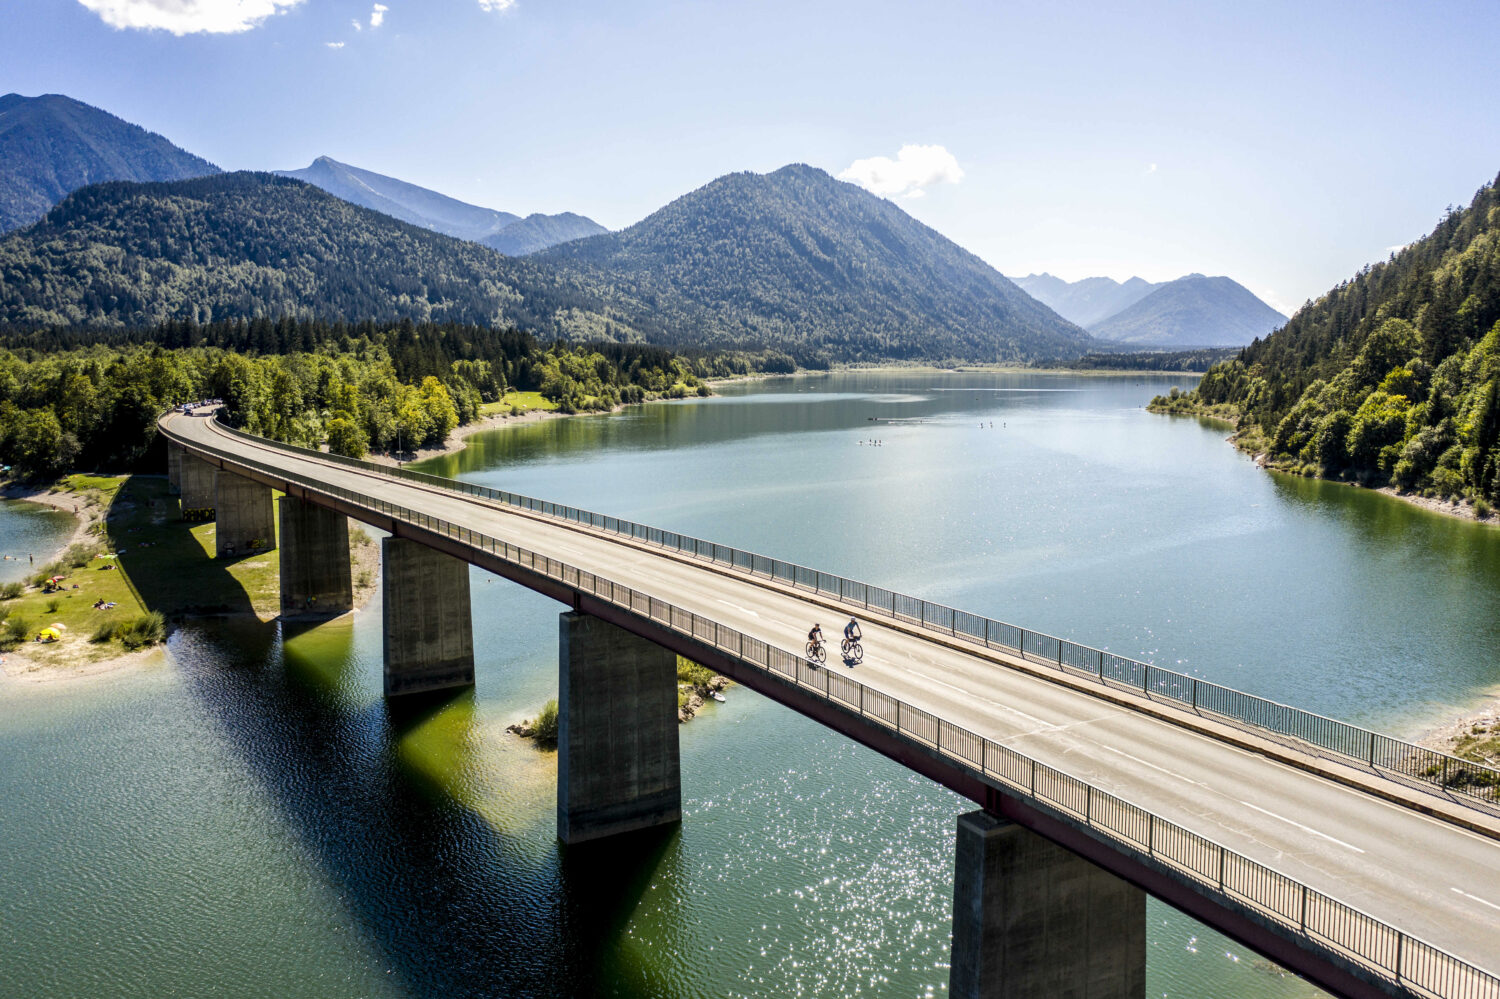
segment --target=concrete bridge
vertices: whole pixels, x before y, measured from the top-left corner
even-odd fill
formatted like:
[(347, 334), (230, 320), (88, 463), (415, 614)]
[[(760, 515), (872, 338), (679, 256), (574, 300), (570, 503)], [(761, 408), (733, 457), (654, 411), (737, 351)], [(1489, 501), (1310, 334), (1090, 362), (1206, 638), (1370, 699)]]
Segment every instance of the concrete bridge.
[[(169, 475), (186, 515), (215, 516), (220, 557), (281, 545), (282, 607), (287, 614), (342, 612), (352, 605), (346, 517), (383, 529), (384, 690), (391, 698), (474, 683), (468, 568), (472, 564), (560, 600), (558, 837), (571, 845), (680, 820), (680, 776), (675, 708), (675, 655), (701, 663), (955, 790), (981, 807), (958, 818), (951, 991), (961, 997), (1143, 997), (1146, 893), (1152, 894), (1337, 995), (1500, 999), (1500, 808), (1495, 771), (1227, 688), (826, 573), (601, 515), (444, 479), (276, 444), (231, 430), (210, 417), (173, 413), (159, 424), (169, 443)], [(836, 626), (852, 612), (863, 624), (867, 654), (860, 668), (813, 667), (797, 654), (812, 620)], [(273, 490), (280, 491), (280, 539), (272, 512)]]

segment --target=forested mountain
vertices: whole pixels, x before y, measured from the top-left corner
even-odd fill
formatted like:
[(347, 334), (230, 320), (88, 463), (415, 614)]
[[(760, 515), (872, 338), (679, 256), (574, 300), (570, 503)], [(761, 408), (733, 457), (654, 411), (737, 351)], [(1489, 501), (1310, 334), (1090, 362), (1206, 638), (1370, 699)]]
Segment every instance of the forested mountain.
[(89, 105), (61, 95), (44, 95), (32, 98), (13, 93), (0, 97), (0, 234), (33, 223), (70, 192), (87, 185), (110, 180), (167, 181), (218, 173), (218, 167), (173, 145), (168, 140)]
[(1432, 233), (1303, 307), (1277, 332), (1248, 346), (1238, 359), (1211, 367), (1196, 390), (1174, 399), (1158, 398), (1156, 408), (1189, 410), (1216, 407), (1238, 415), (1244, 447), (1267, 450), (1275, 463), (1332, 476), (1351, 476), (1449, 497), (1468, 496), (1480, 507), (1500, 502), (1500, 192), (1495, 181), (1478, 192), (1468, 208), (1449, 212)]
[(1042, 356), (1078, 356), (1091, 342), (1087, 334), (1028, 296), (990, 266), (882, 199), (806, 165), (792, 165), (768, 174), (738, 173), (725, 176), (675, 201), (629, 229), (555, 246), (528, 259), (570, 267), (599, 281), (625, 279), (637, 289), (643, 303), (674, 328), (695, 330), (695, 343), (706, 346), (762, 343), (787, 349), (818, 350), (843, 360), (910, 359), (1018, 360)]
[(1086, 328), (1119, 312), (1147, 295), (1158, 286), (1135, 276), (1122, 283), (1107, 277), (1091, 277), (1069, 282), (1046, 273), (1011, 279), (1022, 289), (1069, 321)]
[(1145, 346), (1183, 348), (1245, 345), (1283, 325), (1288, 319), (1230, 278), (1192, 274), (1157, 286), (1138, 301), (1106, 319), (1090, 326), (1090, 332), (1102, 340)]
[(644, 341), (676, 347), (778, 349), (810, 365), (825, 360), (903, 359), (989, 361), (1076, 356), (1092, 341), (976, 259), (887, 203), (811, 168), (796, 167), (767, 176), (733, 175), (670, 205), (623, 236), (600, 235), (522, 258), (505, 257), (480, 245), (440, 235), (339, 199), (299, 181), (267, 174), (236, 173), (169, 184), (104, 184), (73, 193), (39, 224), (0, 240), (0, 325), (138, 327), (167, 321), (290, 316), (348, 321), (400, 319), (519, 327), (549, 337), (586, 341)]
[(522, 255), (571, 239), (606, 232), (605, 227), (572, 212), (555, 215), (534, 214), (523, 219), (515, 214), (472, 205), (417, 185), (338, 162), (324, 155), (305, 168), (276, 173), (308, 182), (343, 199), (433, 231), (463, 239), (482, 242), (510, 255)]
[(498, 232), (481, 240), (487, 245), (507, 255), (518, 256), (529, 254), (569, 241), (609, 232), (605, 227), (584, 216), (569, 212), (552, 215), (535, 213), (508, 225)]

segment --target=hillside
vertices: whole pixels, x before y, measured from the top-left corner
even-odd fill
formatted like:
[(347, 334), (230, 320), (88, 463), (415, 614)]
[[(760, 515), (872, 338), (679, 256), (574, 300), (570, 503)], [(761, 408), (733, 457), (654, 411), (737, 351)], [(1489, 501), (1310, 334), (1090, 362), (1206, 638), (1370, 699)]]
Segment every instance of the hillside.
[(1107, 277), (1091, 277), (1069, 282), (1046, 273), (1011, 279), (1022, 289), (1069, 321), (1086, 328), (1119, 312), (1147, 295), (1158, 286), (1135, 276), (1122, 283)]
[(682, 197), (628, 229), (556, 246), (528, 259), (575, 268), (582, 274), (629, 281), (669, 327), (694, 329), (699, 346), (761, 343), (793, 351), (820, 351), (842, 360), (906, 359), (1000, 361), (1081, 354), (1091, 342), (1087, 334), (1025, 294), (987, 264), (884, 200), (811, 167), (795, 164), (769, 174), (731, 173)]
[(32, 98), (13, 93), (0, 97), (0, 234), (34, 223), (67, 194), (86, 185), (112, 180), (167, 181), (218, 173), (218, 167), (175, 146), (165, 138), (91, 106), (61, 95), (44, 95)]
[(1238, 359), (1212, 366), (1194, 392), (1154, 401), (1155, 409), (1202, 412), (1211, 408), (1239, 416), (1242, 446), (1267, 451), (1274, 463), (1306, 472), (1400, 486), (1440, 497), (1469, 497), (1480, 508), (1500, 502), (1500, 194), (1495, 181), (1479, 191), (1468, 208), (1450, 212), (1431, 233), (1386, 261), (1369, 267), (1297, 312), (1282, 329), (1248, 347)]
[[(737, 175), (719, 184), (721, 196), (708, 206), (691, 194), (635, 228), (623, 242), (604, 234), (519, 259), (396, 220), (295, 180), (267, 174), (238, 173), (169, 184), (104, 184), (74, 193), (37, 225), (0, 240), (0, 324), (138, 327), (166, 321), (291, 316), (347, 321), (395, 319), (519, 326), (545, 338), (633, 341), (702, 348), (774, 348), (808, 360), (956, 359), (983, 362), (1079, 355), (1090, 340), (973, 257), (885, 202), (818, 172), (801, 168), (769, 177)], [(747, 185), (760, 192), (754, 199), (729, 190)], [(586, 255), (563, 252), (595, 244)]]
[(598, 299), (570, 286), (555, 273), (510, 260), (478, 244), (443, 236), (352, 204), (299, 181), (266, 174), (234, 173), (167, 184), (112, 183), (88, 187), (68, 197), (37, 225), (0, 240), (0, 323), (33, 326), (52, 324), (120, 328), (184, 319), (205, 322), (220, 318), (297, 316), (348, 320), (409, 318), (420, 321), (515, 325), (553, 333), (552, 315), (572, 310), (586, 317)]
[(302, 180), (345, 200), (419, 226), (454, 237), (483, 243), (510, 255), (522, 255), (568, 240), (608, 231), (593, 221), (571, 212), (554, 215), (534, 214), (523, 219), (512, 213), (476, 206), (401, 180), (359, 168), (322, 156), (303, 169), (276, 172), (280, 175)]
[(609, 232), (605, 227), (584, 216), (569, 212), (552, 215), (535, 213), (506, 226), (500, 231), (480, 241), (506, 255), (517, 256), (529, 254), (566, 242)]
[(1141, 346), (1180, 348), (1199, 347), (1243, 346), (1285, 324), (1287, 318), (1263, 302), (1246, 288), (1229, 278), (1192, 274), (1158, 286), (1130, 306), (1089, 328), (1091, 333), (1102, 340)]

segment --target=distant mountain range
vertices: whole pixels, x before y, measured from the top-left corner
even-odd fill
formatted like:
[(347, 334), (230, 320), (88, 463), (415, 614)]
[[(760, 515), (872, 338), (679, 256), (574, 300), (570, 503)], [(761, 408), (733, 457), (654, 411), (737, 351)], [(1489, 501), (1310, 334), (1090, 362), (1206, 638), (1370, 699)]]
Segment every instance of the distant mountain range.
[(1014, 280), (1020, 287), (1067, 319), (1082, 326), (1103, 340), (1145, 347), (1185, 348), (1245, 345), (1285, 324), (1288, 319), (1231, 278), (1191, 274), (1170, 282), (1151, 283), (1135, 276), (1122, 283), (1106, 277), (1085, 278), (1071, 283), (1042, 272)]
[(764, 175), (735, 173), (688, 195), (621, 233), (589, 237), (527, 257), (505, 257), (473, 242), (447, 237), (342, 200), (306, 183), (269, 174), (233, 173), (167, 184), (102, 183), (71, 194), (38, 224), (0, 240), (0, 324), (138, 327), (167, 320), (293, 315), (345, 320), (399, 318), (509, 325), (568, 339), (643, 340), (672, 346), (778, 348), (797, 355), (853, 360), (899, 359), (995, 361), (1078, 355), (1093, 341), (981, 262), (881, 199), (806, 166)]
[(1241, 285), (1229, 278), (1191, 274), (1157, 287), (1144, 297), (1103, 321), (1091, 325), (1090, 331), (1100, 339), (1140, 346), (1195, 347), (1244, 346), (1286, 324), (1288, 318), (1265, 303)]
[(523, 219), (512, 213), (475, 206), (410, 183), (320, 156), (304, 169), (275, 172), (310, 183), (343, 199), (442, 234), (486, 244), (510, 255), (523, 255), (566, 241), (609, 231), (584, 216), (571, 213), (555, 215), (533, 214)]
[(1107, 277), (1095, 277), (1069, 282), (1046, 273), (1011, 279), (1033, 297), (1077, 325), (1088, 327), (1117, 313), (1149, 294), (1159, 286), (1135, 276), (1122, 283)]
[(0, 97), (0, 234), (35, 222), (67, 194), (85, 185), (112, 180), (155, 181), (175, 180), (218, 173), (220, 168), (175, 146), (165, 138), (70, 97), (52, 94), (28, 97), (13, 93)]
[(169, 320), (293, 316), (351, 320), (400, 318), (519, 326), (545, 337), (651, 342), (673, 347), (777, 349), (807, 360), (1012, 362), (1079, 356), (1096, 341), (980, 260), (886, 201), (810, 166), (792, 165), (768, 174), (738, 173), (719, 178), (616, 234), (572, 213), (526, 217), (478, 207), (405, 182), (322, 157), (300, 172), (227, 174), (120, 120), (68, 98), (8, 98), (2, 107), (27, 110), (15, 134), (32, 138), (15, 146), (0, 197), (42, 205), (91, 172), (79, 168), (38, 194), (28, 178), (59, 175), (57, 163), (85, 159), (83, 149), (118, 173), (154, 151), (156, 171), (216, 175), (161, 183), (110, 182), (74, 189), (39, 222), (0, 240), (0, 324), (137, 327)]

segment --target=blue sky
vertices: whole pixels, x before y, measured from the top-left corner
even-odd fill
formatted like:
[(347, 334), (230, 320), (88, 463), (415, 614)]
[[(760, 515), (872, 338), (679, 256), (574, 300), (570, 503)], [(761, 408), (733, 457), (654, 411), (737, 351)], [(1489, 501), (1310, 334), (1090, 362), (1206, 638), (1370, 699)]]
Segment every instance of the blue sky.
[(800, 162), (851, 174), (1010, 275), (1045, 270), (1070, 279), (1096, 274), (1164, 280), (1191, 271), (1231, 275), (1279, 307), (1296, 306), (1417, 236), (1500, 171), (1500, 4), (1489, 2), (1024, 3), (598, 2), (579, 0), (5, 0), (0, 15), (0, 91), (66, 93), (150, 128), (226, 168), (292, 168), (323, 154), (513, 213), (574, 210), (619, 228), (723, 173)]

